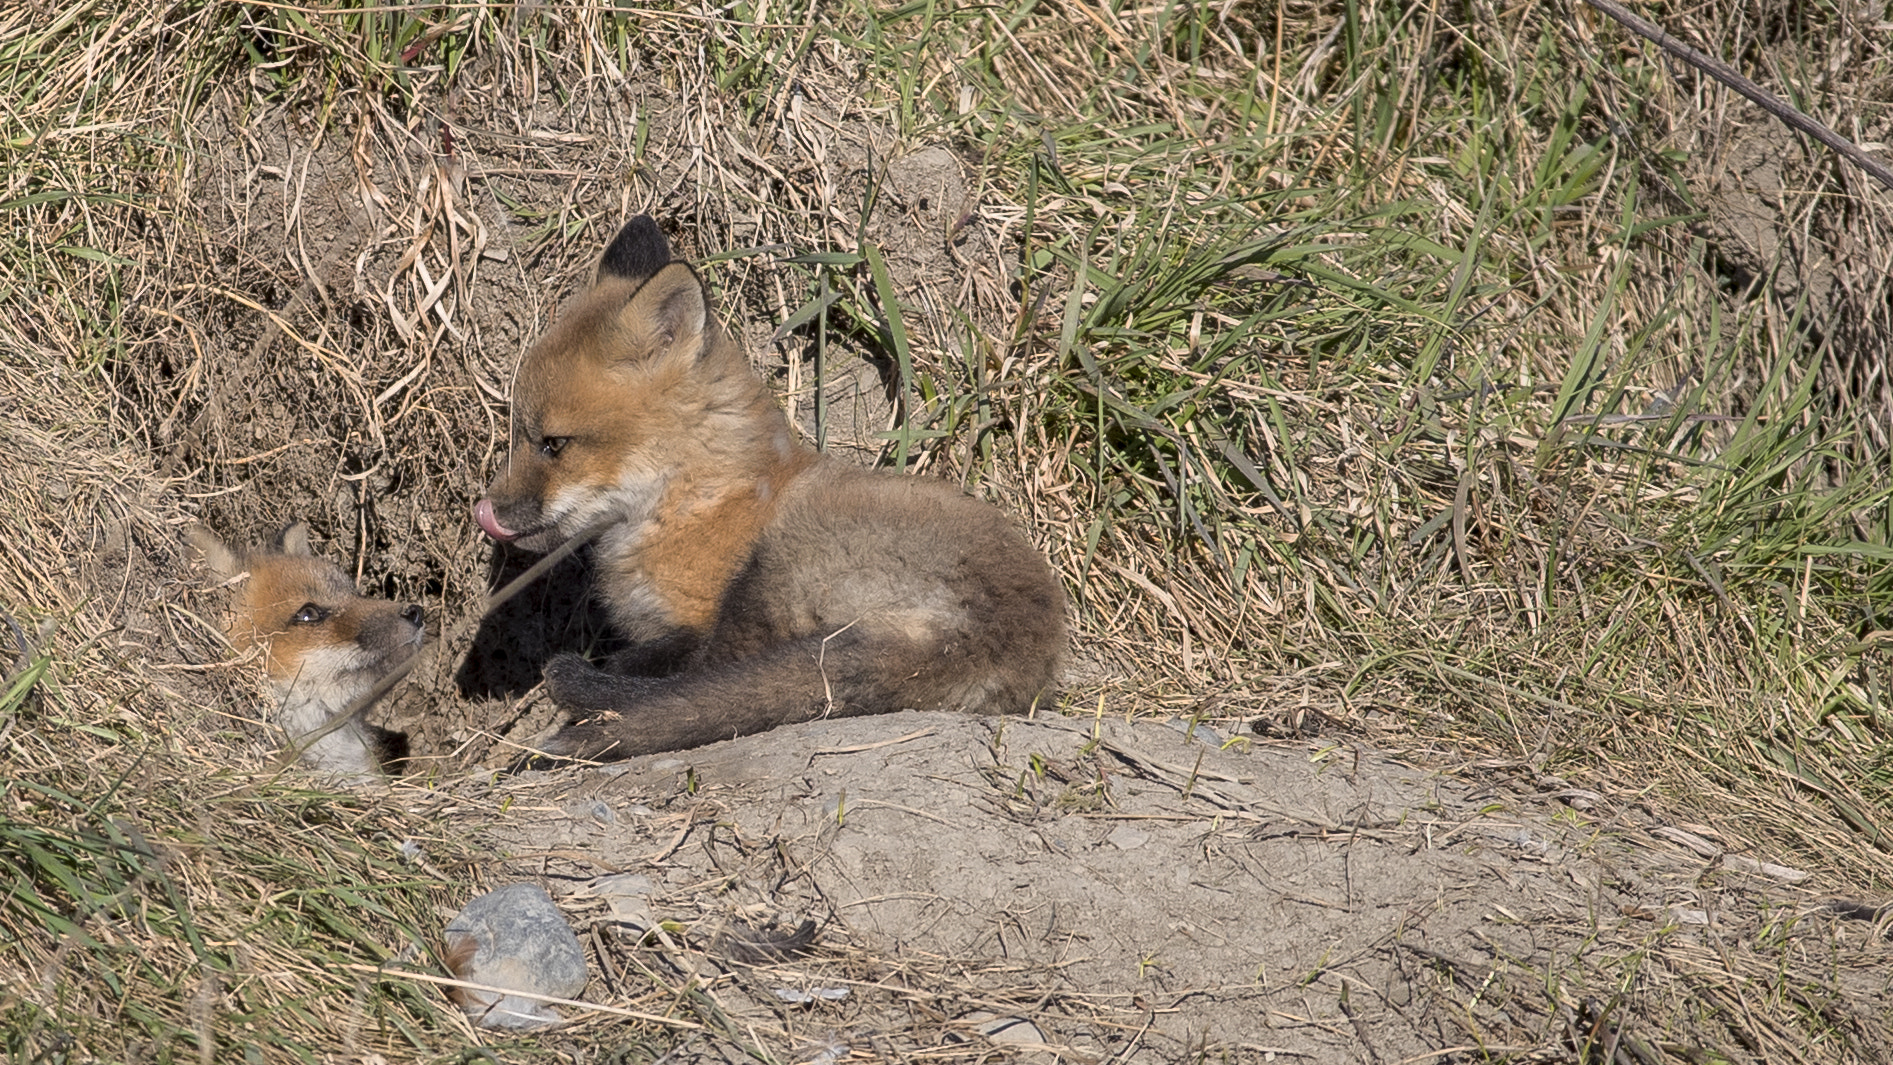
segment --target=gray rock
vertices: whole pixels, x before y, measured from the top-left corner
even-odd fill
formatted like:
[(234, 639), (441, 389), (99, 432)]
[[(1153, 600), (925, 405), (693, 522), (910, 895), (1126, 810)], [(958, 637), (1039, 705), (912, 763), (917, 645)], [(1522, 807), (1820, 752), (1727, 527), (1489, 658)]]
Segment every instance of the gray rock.
[[(455, 976), (467, 982), (534, 995), (570, 999), (581, 992), (589, 978), (584, 955), (573, 932), (542, 887), (524, 882), (499, 887), (469, 902), (445, 929), (448, 963)], [(550, 1005), (527, 997), (457, 987), (455, 999), (480, 1026), (494, 1028), (530, 1028), (560, 1022), (563, 1018)]]

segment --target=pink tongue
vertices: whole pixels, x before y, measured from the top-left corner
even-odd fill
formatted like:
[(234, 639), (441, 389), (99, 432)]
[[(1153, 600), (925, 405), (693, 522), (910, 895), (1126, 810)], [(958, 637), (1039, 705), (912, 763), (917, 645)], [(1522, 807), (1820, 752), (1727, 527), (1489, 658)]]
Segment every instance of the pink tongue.
[(486, 534), (495, 541), (508, 542), (516, 539), (518, 534), (502, 525), (496, 518), (493, 504), (490, 499), (481, 499), (474, 509), (474, 518)]

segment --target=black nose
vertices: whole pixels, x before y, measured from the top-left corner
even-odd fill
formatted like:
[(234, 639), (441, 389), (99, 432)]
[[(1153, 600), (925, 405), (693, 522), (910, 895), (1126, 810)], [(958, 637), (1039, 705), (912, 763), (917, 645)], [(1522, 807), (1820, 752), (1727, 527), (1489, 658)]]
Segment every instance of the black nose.
[(422, 608), (417, 605), (407, 605), (400, 611), (400, 616), (417, 628), (423, 626), (424, 616)]

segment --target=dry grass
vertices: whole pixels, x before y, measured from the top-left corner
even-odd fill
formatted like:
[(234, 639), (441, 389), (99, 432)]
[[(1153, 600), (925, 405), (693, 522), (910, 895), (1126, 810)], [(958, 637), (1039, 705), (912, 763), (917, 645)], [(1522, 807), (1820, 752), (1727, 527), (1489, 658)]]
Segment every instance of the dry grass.
[[(1306, 4), (1189, 9), (1007, 6), (605, 8), (300, 9), (199, 5), (0, 12), (5, 105), (0, 248), (0, 602), (29, 643), (0, 724), (8, 956), (44, 994), (1, 1000), (22, 1031), (64, 1029), (88, 1048), (176, 1039), (205, 1048), (262, 1005), (304, 1003), (302, 1038), (320, 1044), (354, 992), (309, 961), (418, 945), (445, 882), (400, 867), (385, 842), (440, 831), (407, 797), (315, 796), (229, 771), (248, 698), (217, 661), (174, 533), (193, 516), (238, 534), (307, 516), (369, 585), (459, 618), (494, 577), (464, 510), (498, 462), (512, 363), (625, 214), (651, 210), (707, 265), (724, 305), (813, 437), (963, 480), (1016, 510), (1067, 576), (1081, 617), (1079, 700), (1231, 718), (1309, 706), (1420, 756), (1675, 803), (1852, 891), (1885, 892), (1893, 791), (1885, 702), (1893, 543), (1887, 484), (1893, 220), (1886, 194), (1584, 12)], [(1893, 67), (1875, 30), (1837, 13), (1722, 5), (1661, 16), (1861, 143), (1893, 141)], [(518, 677), (452, 682), (461, 644), (408, 697), (441, 721), (435, 749), (475, 759), (517, 718)], [(401, 1058), (455, 1030), (424, 996), (391, 992), (380, 1021), (349, 1046)], [(230, 1015), (190, 1012), (241, 972), (280, 972)], [(311, 899), (294, 929), (269, 926), (285, 897)], [(368, 885), (382, 908), (322, 902)], [(240, 876), (262, 854), (283, 854), (279, 872)], [(185, 898), (179, 924), (142, 906)], [(309, 836), (311, 809), (343, 831)]]

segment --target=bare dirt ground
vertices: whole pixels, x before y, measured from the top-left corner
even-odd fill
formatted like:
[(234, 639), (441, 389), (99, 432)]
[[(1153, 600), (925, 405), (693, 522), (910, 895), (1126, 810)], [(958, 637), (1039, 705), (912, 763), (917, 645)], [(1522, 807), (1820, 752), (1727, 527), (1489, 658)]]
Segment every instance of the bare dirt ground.
[[(1390, 760), (1346, 739), (1263, 742), (1173, 720), (992, 719), (908, 712), (871, 720), (822, 722), (592, 771), (522, 775), (483, 797), (509, 799), (511, 812), (489, 837), (506, 857), (497, 874), (546, 882), (595, 950), (597, 987), (636, 999), (642, 973), (697, 990), (751, 1040), (746, 1046), (696, 1037), (674, 1061), (977, 1059), (996, 1047), (1078, 1061), (1279, 1060), (1405, 1062), (1589, 1045), (1601, 1060), (1657, 1060), (1659, 1048), (1722, 1046), (1746, 1026), (1728, 981), (1754, 966), (1795, 965), (1806, 949), (1828, 952), (1840, 993), (1805, 1003), (1841, 1025), (1874, 1027), (1893, 1005), (1871, 926), (1842, 920), (1794, 885), (1799, 872), (1718, 853), (1707, 828), (1675, 825), (1642, 805), (1540, 781), (1496, 780), (1484, 788)], [(813, 920), (820, 938), (807, 955), (769, 966), (741, 965), (718, 948), (718, 929)], [(600, 879), (630, 871), (651, 882), (645, 923), (678, 922), (641, 942), (601, 893)]]

